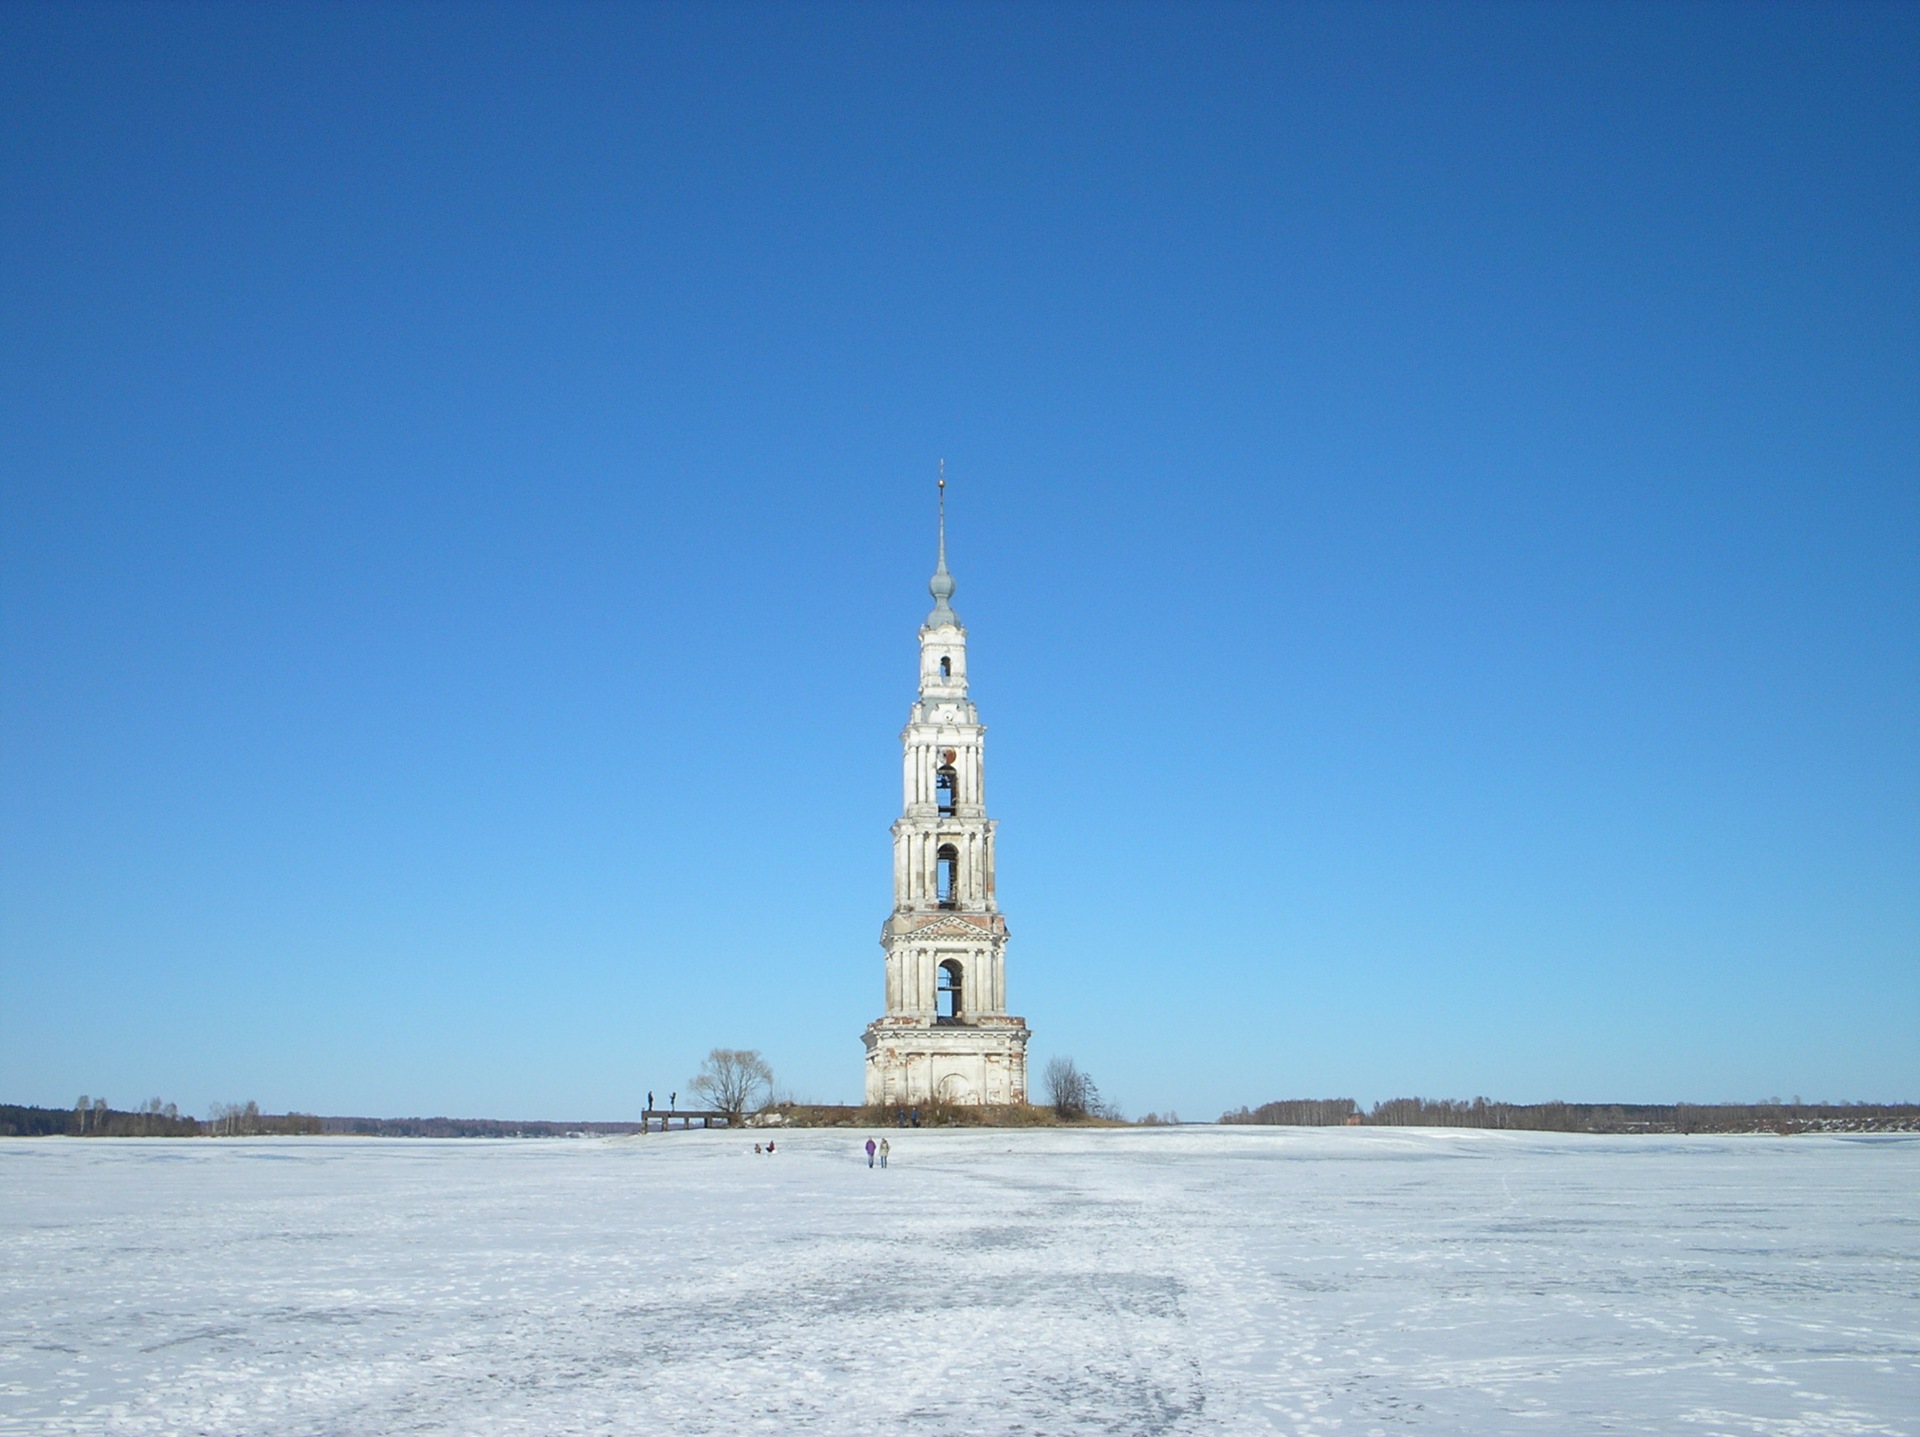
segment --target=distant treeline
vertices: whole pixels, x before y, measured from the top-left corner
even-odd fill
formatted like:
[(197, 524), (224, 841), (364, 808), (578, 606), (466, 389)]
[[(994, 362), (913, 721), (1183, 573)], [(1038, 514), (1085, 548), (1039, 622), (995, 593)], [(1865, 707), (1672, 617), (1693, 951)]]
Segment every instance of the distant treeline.
[(315, 1120), (319, 1125), (315, 1131), (338, 1135), (443, 1138), (565, 1137), (576, 1134), (623, 1134), (643, 1131), (640, 1122), (566, 1122), (435, 1117), (425, 1118), (398, 1118), (330, 1117)]
[(270, 1114), (261, 1112), (257, 1103), (215, 1104), (206, 1122), (179, 1114), (175, 1107), (155, 1100), (143, 1109), (129, 1112), (109, 1108), (103, 1100), (82, 1100), (72, 1110), (0, 1104), (0, 1136), (208, 1137), (335, 1134), (402, 1137), (562, 1137), (574, 1134), (614, 1134), (640, 1132), (639, 1122), (589, 1122), (579, 1123), (477, 1119), (324, 1117), (305, 1113)]
[(57, 1135), (121, 1137), (195, 1137), (203, 1131), (202, 1123), (163, 1107), (128, 1112), (90, 1104), (69, 1109), (60, 1109), (0, 1104), (0, 1136), (34, 1136)]
[(1298, 1126), (1370, 1125), (1479, 1128), (1586, 1133), (1711, 1133), (1825, 1131), (1920, 1131), (1920, 1104), (1804, 1104), (1774, 1100), (1753, 1104), (1592, 1104), (1557, 1102), (1526, 1105), (1497, 1102), (1481, 1097), (1470, 1101), (1406, 1098), (1383, 1101), (1364, 1111), (1351, 1099), (1277, 1101), (1222, 1114), (1221, 1123)]
[[(1509, 1104), (1478, 1097), (1469, 1101), (1408, 1098), (1383, 1101), (1364, 1111), (1352, 1098), (1278, 1101), (1221, 1114), (1220, 1123), (1289, 1126), (1367, 1125), (1474, 1128), (1583, 1133), (1920, 1132), (1920, 1104), (1808, 1104), (1774, 1101), (1751, 1104)], [(210, 1120), (199, 1121), (156, 1099), (137, 1111), (112, 1110), (103, 1100), (86, 1100), (69, 1109), (0, 1104), (0, 1136), (159, 1137), (298, 1135), (340, 1135), (428, 1138), (542, 1138), (638, 1133), (639, 1122), (566, 1122), (443, 1117), (407, 1118), (324, 1117), (305, 1113), (264, 1114), (255, 1103), (215, 1105)], [(894, 1110), (787, 1106), (779, 1112), (782, 1122), (796, 1126), (894, 1124)], [(1051, 1120), (1051, 1109), (952, 1109), (932, 1104), (922, 1116), (930, 1127), (957, 1122), (1024, 1125)]]
[(243, 1104), (214, 1104), (211, 1119), (201, 1128), (208, 1136), (304, 1135), (320, 1134), (323, 1130), (323, 1119), (315, 1115), (302, 1113), (263, 1114), (254, 1101)]

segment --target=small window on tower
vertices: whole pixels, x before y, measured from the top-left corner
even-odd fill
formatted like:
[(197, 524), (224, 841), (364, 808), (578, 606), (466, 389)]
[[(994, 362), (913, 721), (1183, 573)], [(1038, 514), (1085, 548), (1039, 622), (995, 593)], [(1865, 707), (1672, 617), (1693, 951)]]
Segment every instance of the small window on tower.
[(947, 656), (943, 656), (940, 660), (940, 671), (943, 679), (947, 679), (951, 677), (951, 658)]
[(952, 815), (955, 811), (956, 779), (955, 769), (950, 765), (944, 765), (938, 769), (936, 777), (936, 791), (939, 814)]
[(939, 906), (943, 908), (953, 908), (957, 906), (958, 851), (952, 844), (940, 846), (937, 852), (937, 890)]

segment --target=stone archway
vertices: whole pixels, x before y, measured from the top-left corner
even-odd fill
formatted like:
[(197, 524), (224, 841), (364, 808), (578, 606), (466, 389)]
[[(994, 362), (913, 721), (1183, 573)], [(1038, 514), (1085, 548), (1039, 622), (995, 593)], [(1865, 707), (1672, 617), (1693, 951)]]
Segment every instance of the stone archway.
[(969, 1104), (975, 1101), (972, 1085), (960, 1074), (949, 1074), (940, 1080), (938, 1087), (938, 1099), (945, 1103), (958, 1105)]
[(936, 1023), (953, 1024), (963, 1022), (965, 1015), (963, 1004), (964, 982), (962, 965), (957, 958), (949, 958), (940, 962), (936, 970)]

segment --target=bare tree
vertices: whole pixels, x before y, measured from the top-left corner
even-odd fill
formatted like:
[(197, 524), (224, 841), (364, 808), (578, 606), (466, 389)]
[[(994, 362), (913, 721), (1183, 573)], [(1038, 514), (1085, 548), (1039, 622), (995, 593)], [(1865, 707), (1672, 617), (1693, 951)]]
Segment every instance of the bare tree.
[(249, 1100), (245, 1105), (217, 1103), (212, 1105), (211, 1118), (215, 1135), (234, 1136), (253, 1135), (264, 1131), (261, 1122), (262, 1117), (256, 1100)]
[(707, 1055), (698, 1074), (690, 1082), (690, 1088), (714, 1109), (725, 1113), (730, 1126), (737, 1126), (746, 1111), (764, 1101), (773, 1084), (773, 1072), (757, 1050), (735, 1050), (715, 1048)]
[(1103, 1099), (1091, 1075), (1077, 1066), (1071, 1057), (1063, 1056), (1051, 1060), (1044, 1072), (1042, 1080), (1058, 1117), (1069, 1120), (1087, 1117), (1112, 1120), (1124, 1120), (1117, 1106)]
[(1050, 1060), (1043, 1074), (1043, 1084), (1057, 1116), (1063, 1119), (1074, 1119), (1086, 1116), (1090, 1110), (1089, 1091), (1091, 1084), (1087, 1075), (1081, 1072), (1071, 1057), (1057, 1056)]

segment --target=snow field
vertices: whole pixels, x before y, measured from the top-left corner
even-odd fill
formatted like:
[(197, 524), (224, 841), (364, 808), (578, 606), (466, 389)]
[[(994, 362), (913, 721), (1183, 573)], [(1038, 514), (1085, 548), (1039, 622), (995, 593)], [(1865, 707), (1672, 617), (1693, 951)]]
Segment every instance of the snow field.
[(1089, 1131), (891, 1130), (893, 1167), (869, 1172), (857, 1130), (779, 1133), (776, 1156), (754, 1156), (751, 1135), (704, 1132), (574, 1141), (0, 1139), (0, 1433), (999, 1433), (1920, 1434), (1920, 1141), (1896, 1137), (1607, 1138), (1442, 1130), (1193, 1128)]

